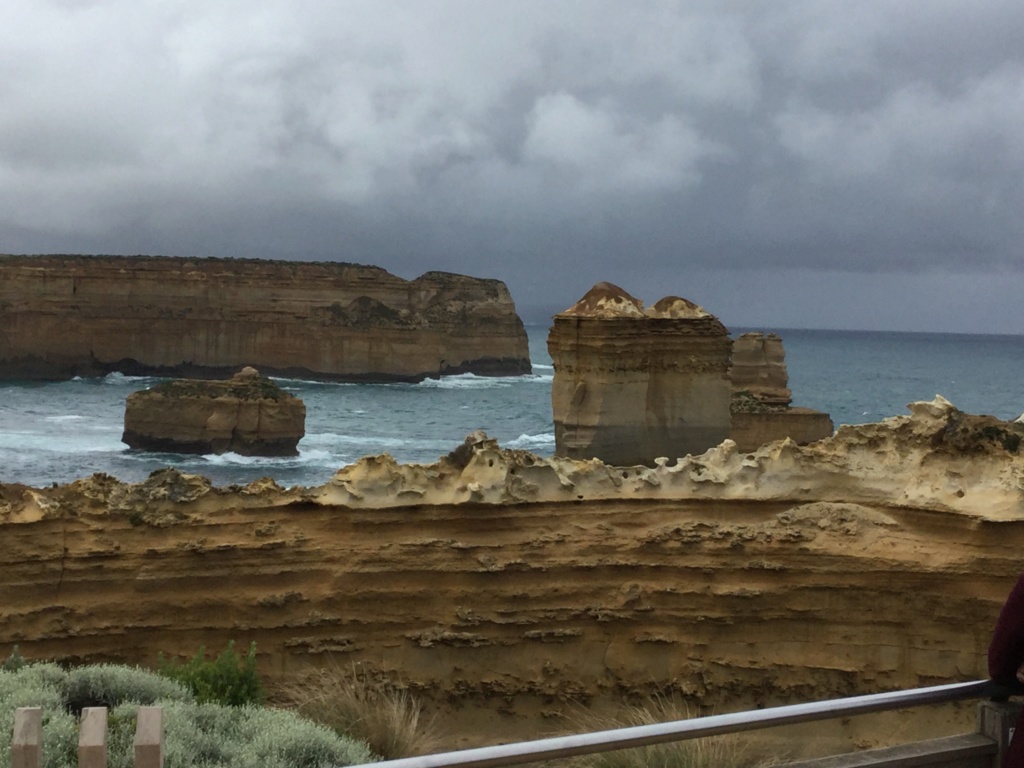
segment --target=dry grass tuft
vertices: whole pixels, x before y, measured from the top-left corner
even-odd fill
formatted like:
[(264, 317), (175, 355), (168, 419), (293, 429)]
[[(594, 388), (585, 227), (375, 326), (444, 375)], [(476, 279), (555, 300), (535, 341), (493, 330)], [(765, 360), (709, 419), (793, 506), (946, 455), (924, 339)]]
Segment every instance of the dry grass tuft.
[(433, 753), (442, 745), (440, 730), (434, 718), (425, 717), (421, 703), (407, 690), (392, 682), (384, 674), (377, 674), (353, 664), (350, 668), (334, 666), (319, 671), (302, 682), (286, 686), (281, 693), (301, 715), (343, 734), (366, 741), (374, 752), (386, 760)]
[[(574, 768), (759, 768), (781, 764), (781, 758), (765, 757), (758, 748), (757, 738), (739, 734), (700, 738), (649, 746), (595, 754), (574, 759), (569, 763)], [(588, 712), (574, 718), (574, 731), (591, 732), (689, 719), (692, 715), (688, 706), (674, 697), (652, 696), (639, 704), (628, 706), (620, 714), (601, 717)]]

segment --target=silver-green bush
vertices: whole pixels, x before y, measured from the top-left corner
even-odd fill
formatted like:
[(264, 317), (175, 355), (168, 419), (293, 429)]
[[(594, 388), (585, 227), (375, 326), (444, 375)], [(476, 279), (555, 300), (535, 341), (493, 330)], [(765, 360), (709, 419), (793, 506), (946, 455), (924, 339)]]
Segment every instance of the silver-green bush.
[(339, 735), (290, 711), (194, 703), (182, 687), (151, 672), (113, 665), (81, 668), (68, 673), (53, 664), (29, 664), (14, 672), (0, 670), (0, 765), (10, 764), (10, 748), (15, 708), (23, 706), (43, 706), (43, 739), (45, 768), (71, 768), (77, 764), (77, 720), (69, 712), (72, 695), (81, 699), (96, 695), (86, 706), (92, 706), (99, 698), (112, 703), (108, 713), (108, 747), (110, 768), (130, 768), (133, 763), (133, 741), (139, 704), (158, 704), (164, 708), (165, 768), (321, 768), (371, 762), (375, 758), (363, 742)]
[(68, 685), (65, 704), (70, 711), (78, 713), (85, 707), (115, 707), (125, 701), (143, 705), (151, 705), (159, 701), (194, 701), (193, 695), (182, 684), (151, 672), (137, 668), (110, 664), (102, 664), (75, 668), (68, 673)]

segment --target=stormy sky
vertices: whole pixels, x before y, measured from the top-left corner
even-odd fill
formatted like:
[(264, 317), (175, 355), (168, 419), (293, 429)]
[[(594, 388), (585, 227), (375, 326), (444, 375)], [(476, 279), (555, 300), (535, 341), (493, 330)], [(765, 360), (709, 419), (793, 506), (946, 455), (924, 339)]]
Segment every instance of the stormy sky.
[(668, 293), (695, 300), (733, 326), (928, 330), (1024, 334), (1024, 5), (1017, 0), (893, 0), (755, 2), (639, 0), (170, 0), (154, 4), (127, 0), (6, 0), (0, 34), (0, 252), (150, 254), (332, 260), (377, 264), (407, 278), (436, 268), (505, 280), (526, 319), (540, 319), (571, 304), (598, 280), (616, 282), (649, 304)]

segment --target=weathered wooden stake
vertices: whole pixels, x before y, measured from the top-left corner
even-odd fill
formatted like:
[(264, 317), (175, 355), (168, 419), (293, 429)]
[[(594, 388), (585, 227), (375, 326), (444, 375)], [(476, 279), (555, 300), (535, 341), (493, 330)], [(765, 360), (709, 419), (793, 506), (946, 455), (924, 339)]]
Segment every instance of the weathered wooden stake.
[(163, 711), (161, 707), (142, 706), (138, 710), (136, 731), (134, 741), (135, 768), (163, 768), (163, 730), (162, 717)]
[(40, 768), (42, 752), (41, 707), (23, 707), (16, 710), (11, 748), (12, 760), (12, 768)]
[(92, 707), (83, 709), (79, 735), (78, 756), (79, 768), (107, 768), (107, 707)]

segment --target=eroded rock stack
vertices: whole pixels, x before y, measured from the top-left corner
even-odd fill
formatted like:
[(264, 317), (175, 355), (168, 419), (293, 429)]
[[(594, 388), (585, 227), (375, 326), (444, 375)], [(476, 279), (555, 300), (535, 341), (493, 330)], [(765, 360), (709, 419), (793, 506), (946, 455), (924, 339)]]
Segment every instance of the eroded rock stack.
[(555, 316), (547, 344), (555, 369), (552, 397), (557, 456), (580, 459), (597, 458), (612, 465), (652, 465), (658, 457), (675, 458), (703, 452), (729, 436), (731, 388), (728, 376), (731, 342), (720, 320), (693, 303), (679, 297), (666, 297), (649, 308), (621, 288), (609, 283), (598, 283), (571, 308)]
[(172, 380), (129, 396), (126, 405), (123, 441), (134, 449), (177, 453), (220, 454), (230, 452), (252, 456), (293, 456), (298, 454), (297, 444), (304, 435), (305, 405), (300, 399), (286, 392), (248, 366), (226, 381), (188, 380)]
[(744, 333), (733, 342), (732, 355), (731, 378), (734, 395), (744, 395), (762, 404), (772, 406), (790, 406), (792, 395), (788, 385), (788, 376), (782, 339), (774, 333)]
[(730, 437), (741, 451), (749, 451), (771, 441), (789, 438), (800, 444), (806, 444), (830, 436), (835, 426), (827, 413), (803, 407), (791, 407), (792, 395), (788, 385), (788, 376), (782, 339), (775, 334), (745, 333), (733, 342), (731, 377), (733, 390), (732, 401), (732, 428)]
[(59, 379), (120, 373), (222, 379), (245, 365), (254, 365), (266, 374), (345, 381), (416, 381), (445, 374), (516, 375), (531, 372), (526, 333), (506, 286), (499, 281), (431, 271), (410, 282), (377, 267), (342, 263), (312, 263), (243, 259), (144, 257), (0, 256), (0, 379)]

